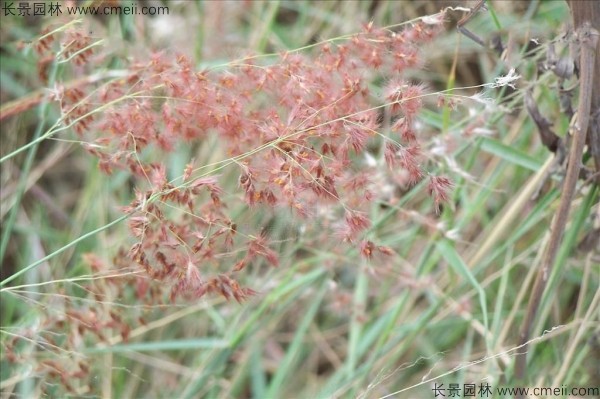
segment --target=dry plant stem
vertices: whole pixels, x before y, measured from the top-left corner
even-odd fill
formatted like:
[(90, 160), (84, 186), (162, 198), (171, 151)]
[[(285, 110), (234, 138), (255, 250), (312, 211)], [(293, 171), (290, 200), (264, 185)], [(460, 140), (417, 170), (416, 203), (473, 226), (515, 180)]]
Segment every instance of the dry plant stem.
[[(587, 143), (595, 164), (596, 172), (600, 172), (600, 62), (596, 62), (594, 72), (591, 106), (591, 117), (590, 126)], [(586, 21), (590, 22), (594, 30), (600, 31), (600, 3), (594, 1), (568, 0), (569, 7), (571, 11), (575, 29), (579, 28)], [(596, 45), (596, 52), (600, 55), (600, 39)], [(596, 174), (596, 183), (600, 185), (600, 175)]]
[(527, 343), (529, 339), (531, 327), (535, 318), (558, 252), (567, 221), (581, 167), (581, 160), (586, 139), (586, 133), (589, 126), (592, 91), (593, 76), (599, 32), (591, 27), (589, 23), (585, 23), (578, 31), (581, 48), (580, 63), (581, 67), (579, 101), (576, 119), (571, 125), (573, 137), (569, 157), (567, 170), (558, 211), (554, 218), (552, 223), (549, 243), (546, 249), (541, 266), (538, 272), (520, 336), (519, 346), (523, 345), (522, 349), (516, 357), (515, 372), (516, 381), (524, 381), (526, 377)]
[(514, 221), (522, 210), (526, 205), (540, 184), (544, 179), (553, 164), (553, 157), (549, 157), (540, 169), (528, 182), (519, 193), (508, 208), (501, 213), (503, 215), (494, 228), (481, 245), (476, 253), (468, 262), (469, 267), (473, 267), (488, 255), (490, 250), (504, 235), (511, 227)]
[[(151, 356), (140, 352), (135, 352), (125, 352), (120, 355), (144, 365), (157, 370), (158, 371), (162, 371), (176, 375), (192, 378), (195, 377), (194, 372), (188, 367), (186, 367), (172, 361), (155, 356)], [(125, 397), (132, 397), (130, 396), (122, 396)]]

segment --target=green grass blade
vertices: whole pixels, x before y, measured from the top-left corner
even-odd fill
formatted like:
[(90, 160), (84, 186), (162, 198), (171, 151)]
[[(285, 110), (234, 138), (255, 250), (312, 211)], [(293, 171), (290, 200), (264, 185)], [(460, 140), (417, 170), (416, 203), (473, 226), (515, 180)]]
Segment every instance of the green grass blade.
[(494, 139), (486, 137), (482, 139), (481, 149), (489, 153), (497, 156), (515, 165), (517, 165), (535, 172), (539, 170), (543, 163), (538, 159), (527, 154), (519, 150), (514, 146), (508, 146)]
[[(478, 294), (480, 304), (483, 317), (483, 323), (487, 331), (489, 331), (487, 304), (486, 295), (484, 290), (455, 248), (452, 242), (446, 239), (441, 239), (436, 242), (436, 248), (440, 254), (456, 272), (471, 284)], [(488, 350), (490, 347), (490, 343), (486, 341), (488, 345)]]
[(307, 311), (301, 322), (298, 326), (292, 342), (286, 353), (285, 357), (279, 366), (269, 385), (266, 395), (267, 398), (283, 397), (281, 394), (285, 381), (294, 371), (293, 365), (298, 357), (309, 327), (313, 320), (318, 310), (323, 299), (328, 286), (328, 282), (324, 281), (315, 296), (310, 307)]

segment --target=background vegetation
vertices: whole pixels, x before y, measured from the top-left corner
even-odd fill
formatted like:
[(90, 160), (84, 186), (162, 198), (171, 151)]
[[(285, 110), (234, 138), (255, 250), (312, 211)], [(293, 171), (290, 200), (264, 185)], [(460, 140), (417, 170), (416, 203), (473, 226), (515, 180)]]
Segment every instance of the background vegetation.
[[(61, 116), (59, 107), (45, 96), (59, 86), (46, 85), (40, 74), (45, 67), (33, 47), (46, 26), (56, 30), (74, 23), (89, 29), (103, 57), (97, 68), (83, 72), (76, 67), (48, 67), (57, 85), (120, 79), (138, 60), (148, 60), (152, 52), (164, 49), (173, 57), (186, 53), (196, 70), (228, 64), (250, 52), (261, 54), (284, 52), (360, 32), (369, 21), (380, 27), (407, 22), (406, 27), (447, 7), (469, 7), (474, 3), (416, 1), (216, 2), (168, 2), (170, 16), (28, 18), (1, 16), (2, 170), (2, 259), (1, 318), (2, 334), (1, 386), (4, 397), (210, 397), (227, 398), (434, 397), (433, 384), (490, 383), (492, 387), (513, 385), (513, 365), (524, 312), (560, 194), (561, 171), (552, 168), (552, 154), (541, 143), (536, 128), (523, 103), (527, 91), (563, 137), (570, 122), (561, 109), (558, 77), (543, 67), (550, 42), (560, 56), (568, 56), (568, 7), (564, 1), (494, 2), (470, 21), (467, 28), (490, 42), (498, 36), (508, 48), (501, 55), (457, 34), (454, 27), (465, 14), (460, 8), (446, 12), (445, 31), (422, 47), (424, 66), (405, 72), (404, 78), (428, 87), (416, 125), (430, 173), (448, 175), (455, 185), (438, 213), (424, 181), (411, 188), (387, 174), (378, 187), (390, 190), (389, 198), (371, 204), (369, 239), (394, 251), (392, 256), (363, 257), (359, 245), (340, 245), (327, 218), (307, 221), (284, 210), (233, 208), (237, 224), (264, 230), (280, 260), (277, 268), (259, 262), (245, 270), (240, 282), (258, 293), (240, 303), (212, 294), (195, 300), (171, 299), (158, 288), (153, 301), (139, 301), (134, 288), (136, 273), (120, 250), (133, 244), (121, 209), (135, 199), (130, 172), (101, 173), (98, 160), (85, 150), (85, 140), (68, 128), (17, 154), (10, 155), (47, 133)], [(585, 244), (600, 222), (599, 186), (581, 182), (556, 264), (532, 332), (527, 386), (600, 386), (599, 249)], [(207, 165), (224, 156), (211, 136), (193, 147), (180, 142), (164, 161), (177, 178), (193, 157), (196, 165)], [(490, 87), (513, 68), (522, 77), (511, 86)], [(225, 174), (233, 197), (238, 176)], [(387, 82), (374, 80), (371, 89), (378, 93)], [(576, 77), (563, 85), (576, 88)], [(17, 279), (6, 280), (27, 268)], [(310, 57), (313, 47), (301, 51)], [(110, 319), (114, 324), (94, 324)]]

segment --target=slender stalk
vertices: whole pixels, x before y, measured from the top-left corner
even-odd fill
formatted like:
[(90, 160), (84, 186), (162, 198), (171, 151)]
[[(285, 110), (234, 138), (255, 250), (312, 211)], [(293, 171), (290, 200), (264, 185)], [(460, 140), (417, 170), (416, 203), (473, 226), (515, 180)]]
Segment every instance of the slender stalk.
[(87, 233), (70, 242), (57, 250), (41, 259), (38, 260), (8, 277), (0, 282), (0, 287), (2, 287), (15, 279), (25, 273), (66, 250), (67, 249), (88, 238), (93, 236), (98, 233), (112, 226), (117, 224), (126, 219), (131, 215), (126, 214), (101, 227)]

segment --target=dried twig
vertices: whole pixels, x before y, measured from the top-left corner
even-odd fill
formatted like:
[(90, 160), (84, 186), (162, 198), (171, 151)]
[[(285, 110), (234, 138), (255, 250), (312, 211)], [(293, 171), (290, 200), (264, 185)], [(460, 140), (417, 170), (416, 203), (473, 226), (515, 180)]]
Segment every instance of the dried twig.
[(486, 47), (485, 41), (465, 27), (465, 25), (481, 10), (486, 10), (485, 4), (485, 0), (480, 0), (471, 10), (470, 12), (465, 15), (462, 19), (458, 21), (457, 26), (457, 30), (464, 35), (477, 43), (482, 46)]

